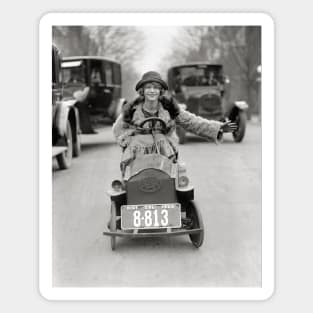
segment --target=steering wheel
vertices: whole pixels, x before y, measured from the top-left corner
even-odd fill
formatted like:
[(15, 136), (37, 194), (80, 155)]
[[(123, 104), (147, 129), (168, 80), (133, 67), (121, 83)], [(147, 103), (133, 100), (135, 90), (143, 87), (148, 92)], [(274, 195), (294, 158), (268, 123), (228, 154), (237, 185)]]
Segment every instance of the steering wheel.
[(161, 118), (157, 117), (151, 117), (144, 119), (139, 125), (140, 129), (141, 128), (147, 123), (152, 121), (152, 126), (148, 128), (155, 130), (156, 128), (155, 129), (156, 122), (160, 122), (161, 126), (161, 131), (165, 131), (167, 130), (167, 126), (165, 122)]

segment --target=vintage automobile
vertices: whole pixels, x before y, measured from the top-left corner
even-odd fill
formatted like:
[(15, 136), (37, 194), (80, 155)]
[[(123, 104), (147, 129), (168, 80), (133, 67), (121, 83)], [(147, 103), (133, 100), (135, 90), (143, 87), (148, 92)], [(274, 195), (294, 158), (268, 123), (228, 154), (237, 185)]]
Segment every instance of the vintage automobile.
[(53, 45), (52, 48), (52, 147), (53, 145), (52, 153), (52, 157), (56, 157), (56, 159), (60, 169), (66, 169), (70, 167), (72, 162), (72, 157), (78, 157), (81, 151), (80, 130), (79, 115), (78, 110), (75, 106), (76, 100), (71, 96), (65, 96), (64, 93), (61, 69), (61, 56), (57, 47)]
[(76, 106), (79, 109), (80, 121), (82, 132), (86, 134), (95, 132), (95, 129), (103, 127), (105, 124), (114, 122), (116, 118), (120, 113), (125, 99), (122, 98), (121, 83), (121, 65), (117, 62), (103, 57), (81, 56), (73, 56), (71, 57), (64, 57), (62, 61), (62, 73), (64, 80), (64, 91), (67, 95), (71, 95), (75, 97), (77, 101)]
[[(221, 121), (229, 121), (236, 122), (238, 126), (237, 130), (232, 133), (235, 142), (241, 142), (245, 134), (247, 117), (246, 112), (248, 105), (245, 101), (237, 101), (230, 103), (225, 99), (225, 95), (229, 90), (229, 81), (224, 75), (223, 70), (223, 66), (219, 64), (212, 64), (203, 62), (194, 63), (179, 65), (172, 67), (168, 70), (168, 79), (169, 93), (175, 96), (184, 108), (193, 113), (207, 119), (211, 119)], [(186, 139), (186, 132), (181, 127), (177, 127), (177, 135), (181, 144), (185, 143)]]
[[(171, 160), (157, 152), (155, 153), (139, 155), (126, 166), (122, 170), (122, 180), (114, 180), (108, 193), (111, 199), (111, 214), (107, 229), (102, 233), (111, 237), (111, 248), (115, 251), (116, 243), (116, 237), (157, 237), (166, 236), (189, 235), (191, 241), (194, 246), (198, 248), (202, 245), (204, 238), (204, 227), (201, 214), (194, 202), (194, 189), (186, 175), (186, 168), (184, 164), (177, 163), (177, 160)], [(160, 121), (165, 129), (166, 125), (161, 118), (154, 117), (150, 117), (141, 122), (140, 128), (146, 123), (156, 121)], [(153, 123), (149, 127), (152, 136), (154, 136), (155, 127)]]

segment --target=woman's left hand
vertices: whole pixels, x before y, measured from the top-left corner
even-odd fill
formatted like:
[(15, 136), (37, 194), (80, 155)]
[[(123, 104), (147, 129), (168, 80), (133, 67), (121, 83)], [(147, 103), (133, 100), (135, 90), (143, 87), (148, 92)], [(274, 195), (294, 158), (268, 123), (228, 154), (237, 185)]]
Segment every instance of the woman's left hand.
[(233, 122), (229, 121), (228, 121), (224, 123), (223, 123), (221, 127), (221, 129), (224, 133), (227, 132), (233, 132), (237, 130), (238, 128), (237, 124)]

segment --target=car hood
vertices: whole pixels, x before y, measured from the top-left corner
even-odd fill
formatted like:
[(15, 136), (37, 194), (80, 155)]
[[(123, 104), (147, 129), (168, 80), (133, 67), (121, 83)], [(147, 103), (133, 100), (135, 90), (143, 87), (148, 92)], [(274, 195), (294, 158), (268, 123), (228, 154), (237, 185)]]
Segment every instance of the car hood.
[(128, 179), (147, 169), (154, 169), (159, 170), (165, 173), (170, 177), (176, 177), (176, 172), (177, 168), (175, 164), (170, 160), (164, 156), (159, 154), (147, 154), (143, 155), (139, 155), (129, 164), (127, 172), (125, 176), (125, 180), (129, 180)]
[(82, 85), (65, 85), (63, 91), (63, 93), (64, 97), (69, 98), (74, 98), (76, 102), (77, 101), (81, 102), (85, 100), (86, 99), (89, 92), (89, 87)]
[(182, 86), (181, 88), (182, 94), (186, 100), (187, 100), (192, 97), (193, 98), (200, 98), (205, 95), (215, 95), (220, 96), (220, 90), (218, 87), (212, 86)]
[(76, 99), (72, 97), (73, 98), (66, 98), (62, 99), (63, 106), (64, 105), (68, 107), (73, 107), (77, 101)]

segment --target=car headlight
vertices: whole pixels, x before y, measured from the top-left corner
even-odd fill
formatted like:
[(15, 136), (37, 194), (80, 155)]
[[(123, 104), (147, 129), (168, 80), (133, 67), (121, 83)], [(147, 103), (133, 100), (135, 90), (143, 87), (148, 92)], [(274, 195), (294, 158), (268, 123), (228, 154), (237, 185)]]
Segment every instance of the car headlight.
[(178, 185), (181, 189), (182, 188), (186, 187), (189, 183), (189, 179), (185, 176), (179, 176), (178, 181)]
[(113, 190), (116, 192), (119, 192), (123, 190), (123, 185), (121, 181), (119, 180), (115, 180), (111, 183), (113, 184), (111, 185)]

